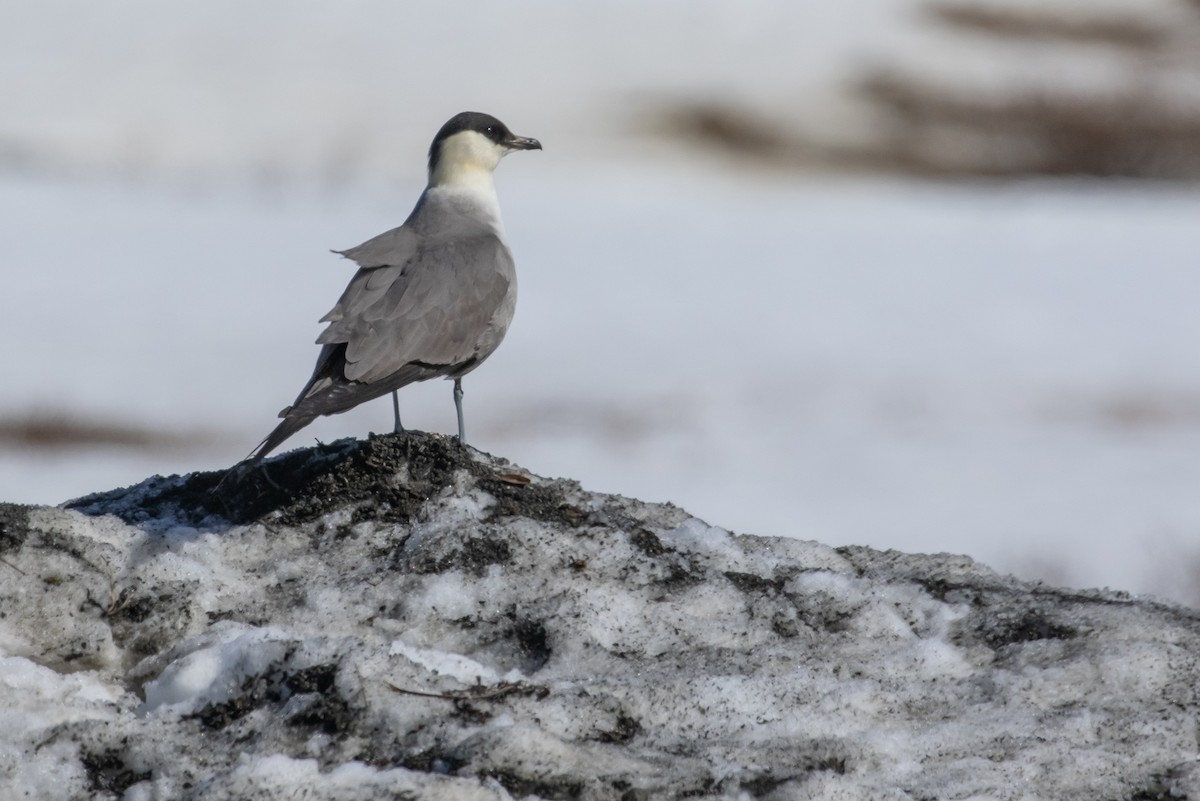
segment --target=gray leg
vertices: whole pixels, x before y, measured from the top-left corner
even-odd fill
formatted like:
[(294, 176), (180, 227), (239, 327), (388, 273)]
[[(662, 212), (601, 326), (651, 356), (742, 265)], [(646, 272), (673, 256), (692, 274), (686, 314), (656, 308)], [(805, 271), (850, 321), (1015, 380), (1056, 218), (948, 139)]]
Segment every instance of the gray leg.
[(463, 393), (461, 382), (461, 378), (455, 378), (453, 393), (457, 414), (459, 443), (466, 445), (464, 420), (462, 403)]
[(398, 395), (398, 391), (393, 391), (392, 393), (394, 414), (394, 433), (403, 433), (404, 429), (401, 423), (399, 404)]

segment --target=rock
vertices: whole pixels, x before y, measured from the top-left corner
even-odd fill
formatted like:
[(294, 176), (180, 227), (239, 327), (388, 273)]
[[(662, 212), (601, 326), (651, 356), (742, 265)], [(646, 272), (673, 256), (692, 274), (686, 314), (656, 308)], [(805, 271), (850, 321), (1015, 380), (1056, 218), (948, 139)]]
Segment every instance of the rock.
[(156, 477), (134, 487), (91, 495), (58, 508), (0, 505), (0, 784), (11, 798), (60, 799), (677, 799), (906, 799), (929, 798), (1178, 799), (1200, 795), (1197, 734), (1200, 616), (1193, 610), (1112, 592), (1060, 590), (1003, 577), (961, 555), (915, 555), (730, 534), (673, 507), (585, 491), (572, 481), (546, 479), (438, 436), (402, 433), (296, 451), (241, 473)]

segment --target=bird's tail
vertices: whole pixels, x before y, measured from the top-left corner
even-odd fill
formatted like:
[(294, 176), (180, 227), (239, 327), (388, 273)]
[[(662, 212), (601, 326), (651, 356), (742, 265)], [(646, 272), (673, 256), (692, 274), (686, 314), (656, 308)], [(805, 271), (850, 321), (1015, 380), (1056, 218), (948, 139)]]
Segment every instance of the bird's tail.
[(242, 463), (249, 465), (253, 465), (258, 463), (292, 435), (309, 424), (316, 419), (316, 415), (295, 414), (290, 411), (277, 426), (255, 449)]
[(291, 406), (280, 413), (284, 418), (280, 424), (245, 458), (228, 469), (217, 484), (212, 488), (211, 492), (219, 492), (226, 482), (233, 478), (240, 477), (248, 469), (253, 467), (263, 460), (266, 456), (297, 431), (306, 426), (314, 420), (316, 416), (290, 414)]

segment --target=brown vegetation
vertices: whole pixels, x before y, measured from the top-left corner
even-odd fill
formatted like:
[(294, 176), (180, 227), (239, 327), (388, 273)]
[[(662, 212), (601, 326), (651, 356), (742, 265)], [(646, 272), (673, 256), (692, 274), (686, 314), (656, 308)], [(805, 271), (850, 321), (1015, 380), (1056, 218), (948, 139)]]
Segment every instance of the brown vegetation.
[[(1011, 88), (979, 93), (908, 75), (901, 69), (875, 71), (858, 84), (859, 94), (887, 120), (876, 146), (857, 155), (882, 166), (928, 174), (1006, 176), (1039, 175), (1071, 175), (1182, 180), (1200, 180), (1200, 101), (1173, 93), (1166, 73), (1158, 71), (1159, 60), (1175, 63), (1175, 68), (1200, 70), (1200, 60), (1182, 35), (1177, 41), (1165, 23), (1115, 12), (991, 6), (942, 1), (928, 7), (930, 18), (968, 34), (1001, 36), (1061, 51), (1083, 44), (1124, 48), (1130, 63), (1130, 83), (1085, 93), (1059, 85), (1052, 74), (1031, 85), (1013, 79)], [(1200, 33), (1200, 18), (1195, 19), (1195, 33)]]
[(0, 448), (36, 450), (61, 450), (99, 447), (157, 451), (198, 445), (210, 438), (197, 433), (181, 434), (161, 431), (113, 421), (89, 420), (60, 411), (37, 411), (21, 415), (12, 415), (0, 418)]
[[(856, 131), (840, 140), (808, 134), (802, 125), (780, 123), (752, 110), (727, 103), (690, 103), (676, 108), (665, 116), (667, 133), (719, 150), (789, 168), (824, 167), (889, 171), (943, 177), (1093, 176), (1180, 181), (1200, 181), (1200, 97), (1181, 91), (1180, 85), (1200, 83), (1200, 15), (1172, 20), (1154, 18), (1155, 9), (1147, 9), (1143, 19), (1126, 12), (989, 5), (952, 0), (938, 0), (926, 7), (928, 19), (959, 36), (993, 36), (1022, 48), (996, 58), (995, 79), (985, 88), (970, 85), (948, 61), (943, 69), (920, 73), (891, 58), (851, 83), (851, 89), (873, 121), (870, 130)], [(1108, 59), (1118, 77), (1085, 90), (1063, 84), (1052, 70), (1032, 79), (1021, 59), (1053, 55), (1046, 63), (1060, 63), (1086, 51), (1088, 59)], [(1200, 0), (1191, 0), (1190, 8), (1200, 12)]]
[(1013, 92), (999, 97), (981, 97), (934, 86), (927, 82), (895, 75), (876, 74), (861, 82), (861, 94), (886, 113), (889, 124), (875, 149), (857, 154), (857, 158), (906, 171), (930, 174), (959, 174), (992, 176), (1073, 175), (1181, 180), (1200, 180), (1200, 108), (1186, 108), (1155, 96), (1116, 92), (1092, 97), (1048, 88)]
[(1162, 26), (1136, 18), (1111, 15), (1072, 15), (1056, 10), (989, 7), (975, 4), (953, 3), (935, 3), (927, 8), (928, 14), (938, 22), (963, 28), (971, 31), (1018, 38), (1100, 43), (1142, 50), (1155, 48), (1167, 42), (1167, 32)]

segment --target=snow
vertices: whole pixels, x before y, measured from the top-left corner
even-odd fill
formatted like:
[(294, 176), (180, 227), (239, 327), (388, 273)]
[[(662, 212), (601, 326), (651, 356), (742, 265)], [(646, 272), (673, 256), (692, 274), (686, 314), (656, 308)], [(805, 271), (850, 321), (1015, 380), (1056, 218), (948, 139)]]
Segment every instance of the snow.
[(271, 627), (255, 628), (237, 625), (225, 626), (219, 624), (199, 638), (198, 642), (185, 642), (180, 646), (186, 656), (172, 661), (157, 678), (145, 684), (145, 703), (140, 711), (144, 714), (165, 713), (177, 716), (187, 714), (210, 704), (225, 702), (237, 694), (246, 678), (262, 673), (273, 663), (283, 659), (291, 640), (286, 633)]
[[(400, 223), (420, 190), (423, 152), (436, 125), (462, 107), (492, 111), (549, 149), (505, 162), (497, 178), (522, 281), (516, 322), (503, 348), (466, 382), (467, 431), (475, 446), (577, 484), (530, 476), (524, 488), (488, 478), (496, 462), (388, 461), (386, 481), (364, 497), (312, 490), (319, 513), (281, 512), (233, 526), (217, 511), (158, 503), (164, 493), (191, 491), (195, 476), (156, 480), (74, 510), (0, 507), (0, 787), (15, 797), (56, 799), (429, 798), (1032, 799), (1175, 798), (1200, 796), (1195, 612), (1118, 592), (1052, 590), (991, 571), (1197, 602), (1200, 517), (1200, 280), (1195, 189), (1123, 182), (934, 183), (861, 176), (797, 175), (709, 156), (646, 136), (657, 115), (686, 102), (732, 103), (822, 142), (862, 141), (874, 131), (844, 90), (867, 68), (898, 69), (975, 93), (1043, 81), (1086, 91), (1127, 81), (1127, 55), (1100, 47), (1034, 48), (927, 27), (912, 3), (868, 1), (817, 8), (786, 2), (568, 5), (527, 0), (502, 5), (268, 2), (175, 7), (135, 0), (114, 8), (57, 0), (15, 10), (0, 28), (0, 263), (3, 267), (0, 419), (38, 409), (160, 432), (154, 448), (23, 449), (0, 443), (0, 501), (47, 504), (165, 474), (226, 467), (250, 451), (311, 370), (318, 320), (343, 288), (350, 267), (330, 253)], [(1177, 52), (1136, 70), (1138, 84), (1187, 95), (1197, 90), (1182, 5), (1108, 0), (1104, 8), (1165, 20)], [(391, 409), (382, 401), (307, 428), (288, 447), (391, 428)], [(424, 431), (454, 430), (448, 384), (405, 389), (404, 421)], [(415, 513), (396, 499), (438, 475)], [(344, 450), (306, 457), (341, 471)], [(648, 506), (594, 490), (678, 503)]]
[[(45, 504), (164, 473), (229, 466), (256, 444), (311, 370), (317, 326), (350, 274), (332, 253), (401, 222), (420, 189), (423, 151), (436, 124), (466, 106), (497, 112), (518, 131), (539, 136), (549, 150), (506, 161), (497, 177), (522, 281), (517, 319), (506, 343), (466, 384), (468, 433), (475, 444), (549, 474), (572, 476), (595, 488), (675, 502), (737, 531), (914, 551), (968, 553), (1004, 571), (1080, 586), (1109, 586), (1196, 602), (1200, 369), (1195, 190), (1128, 183), (943, 184), (777, 173), (647, 138), (647, 120), (675, 103), (733, 101), (811, 137), (870, 135), (844, 90), (867, 68), (898, 68), (980, 91), (1040, 76), (1087, 87), (1129, 66), (1120, 49), (1029, 46), (932, 27), (914, 4), (863, 0), (820, 8), (786, 2), (613, 4), (600, 9), (527, 0), (507, 5), (260, 2), (253, 11), (225, 0), (182, 11), (139, 0), (115, 9), (57, 0), (24, 7), (0, 28), (0, 83), (8, 111), (0, 122), (0, 314), (8, 379), (0, 384), (0, 416), (41, 409), (162, 432), (161, 448), (0, 449), (0, 499)], [(448, 385), (439, 382), (404, 390), (405, 421), (421, 430), (452, 430)], [(383, 401), (307, 428), (289, 446), (388, 429), (391, 414)], [(1177, 3), (1111, 0), (1105, 12), (1141, 16), (1187, 36)], [(1133, 72), (1143, 81), (1191, 62), (1166, 57)], [(403, 80), (439, 63), (438, 80)], [(521, 53), (498, 70), (496, 52)], [(445, 59), (447, 35), (462, 45)]]
[[(68, 0), (24, 7), (0, 28), (0, 85), (8, 111), (0, 122), (0, 315), (8, 380), (0, 383), (0, 416), (40, 409), (161, 431), (161, 448), (0, 449), (0, 499), (44, 504), (161, 474), (227, 466), (252, 449), (311, 369), (318, 320), (343, 288), (349, 267), (330, 254), (400, 222), (420, 189), (422, 156), (433, 127), (464, 106), (490, 109), (550, 149), (505, 162), (498, 179), (521, 276), (521, 300), (509, 341), (466, 385), (469, 435), (483, 449), (596, 488), (678, 503), (735, 531), (925, 552), (968, 553), (1003, 571), (1079, 586), (1107, 586), (1200, 604), (1194, 581), (1200, 525), (1200, 368), (1195, 190), (1132, 183), (1044, 182), (945, 185), (874, 178), (779, 174), (647, 139), (647, 120), (676, 102), (734, 100), (807, 136), (862, 135), (843, 89), (866, 68), (895, 66), (983, 91), (1053, 74), (1063, 87), (1118, 83), (1129, 56), (1099, 47), (1022, 47), (1000, 38), (950, 36), (907, 3), (867, 2), (816, 8), (786, 2), (617, 4), (602, 10), (528, 0), (503, 6), (265, 3), (250, 11), (226, 0), (182, 11), (139, 0), (116, 10)], [(449, 387), (440, 382), (404, 391), (405, 420), (422, 430), (451, 431)], [(290, 446), (387, 429), (391, 416), (384, 401), (308, 428)], [(1186, 37), (1180, 5), (1111, 0), (1107, 12), (1143, 15)], [(1139, 82), (1191, 63), (1174, 57), (1133, 71)], [(401, 80), (441, 63), (438, 81)], [(494, 69), (496, 50), (523, 54)], [(464, 44), (445, 60), (445, 36)]]
[[(520, 467), (464, 452), (449, 437), (406, 435), (311, 450), (269, 462), (272, 483), (252, 474), (212, 494), (219, 473), (149, 480), (136, 488), (87, 498), (70, 508), (2, 509), (0, 602), (0, 784), (30, 798), (383, 799), (410, 792), (424, 798), (691, 798), (732, 799), (1096, 798), (1181, 797), (1200, 791), (1200, 747), (1194, 722), (1200, 676), (1200, 628), (1195, 611), (1110, 592), (1060, 590), (1003, 577), (966, 557), (910, 555), (790, 539), (734, 535), (670, 505), (646, 504), (531, 474), (528, 485), (504, 481)], [(218, 523), (210, 505), (239, 518), (273, 490), (273, 507), (248, 524)], [(111, 656), (88, 645), (109, 642)]]
[[(669, 171), (651, 183), (641, 171), (550, 165), (533, 157), (505, 162), (499, 179), (522, 280), (518, 317), (505, 345), (466, 385), (467, 434), (481, 448), (603, 489), (675, 502), (739, 531), (926, 552), (966, 552), (1005, 571), (1077, 585), (1106, 586), (1195, 600), (1188, 567), (1196, 557), (1200, 367), (1194, 227), (1200, 196), (1185, 190), (1082, 183), (952, 187), (896, 182), (792, 183)], [(247, 190), (192, 197), (160, 189), (10, 179), (0, 185), (3, 263), (44, 267), (11, 271), (0, 311), (9, 331), (41, 331), (37, 340), (12, 338), (4, 357), (17, 379), (0, 385), (0, 407), (11, 413), (40, 405), (192, 435), (196, 444), (159, 451), (118, 453), (0, 451), (0, 480), (6, 500), (47, 503), (162, 473), (226, 466), (248, 453), (311, 369), (317, 321), (344, 285), (348, 269), (327, 251), (397, 223), (415, 192), (295, 196), (272, 203)], [(437, 381), (404, 391), (404, 419), (417, 429), (451, 431), (454, 424), (449, 385)], [(390, 428), (390, 409), (383, 400), (308, 428), (290, 446)], [(73, 206), (71, 238), (56, 235), (64, 205)], [(26, 299), (55, 298), (57, 325), (46, 328), (44, 304)], [(112, 357), (137, 367), (113, 374)]]
[[(397, 639), (392, 645), (389, 654), (393, 656), (401, 656), (424, 668), (436, 676), (450, 676), (465, 685), (483, 682), (494, 683), (502, 678), (486, 666), (460, 655), (429, 649), (414, 648)], [(503, 678), (507, 681), (517, 681), (523, 678), (518, 672), (511, 672)]]

